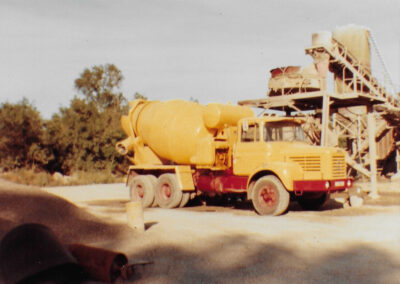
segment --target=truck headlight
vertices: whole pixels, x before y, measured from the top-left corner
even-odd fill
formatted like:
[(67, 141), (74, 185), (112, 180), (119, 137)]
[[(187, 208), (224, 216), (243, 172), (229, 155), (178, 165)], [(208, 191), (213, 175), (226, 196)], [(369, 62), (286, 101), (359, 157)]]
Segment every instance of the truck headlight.
[(325, 183), (325, 188), (328, 189), (330, 188), (330, 183), (331, 182), (327, 181)]
[(352, 182), (349, 178), (349, 180), (347, 180), (347, 187), (351, 187), (352, 186)]

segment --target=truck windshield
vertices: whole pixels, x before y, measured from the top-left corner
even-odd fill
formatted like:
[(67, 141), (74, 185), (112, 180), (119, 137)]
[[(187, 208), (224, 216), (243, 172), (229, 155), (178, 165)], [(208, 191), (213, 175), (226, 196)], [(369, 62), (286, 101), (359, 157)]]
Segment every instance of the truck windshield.
[(269, 122), (265, 123), (263, 130), (263, 137), (264, 141), (268, 142), (275, 141), (286, 141), (290, 142), (295, 141), (307, 142), (305, 135), (300, 125), (296, 123), (285, 121), (279, 121), (275, 122)]

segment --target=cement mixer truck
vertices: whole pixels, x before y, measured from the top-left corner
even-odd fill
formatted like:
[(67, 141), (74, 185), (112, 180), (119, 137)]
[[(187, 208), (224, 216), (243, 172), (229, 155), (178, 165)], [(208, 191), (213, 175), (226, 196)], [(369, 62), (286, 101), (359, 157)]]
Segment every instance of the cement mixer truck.
[(199, 196), (213, 197), (227, 195), (236, 195), (251, 201), (256, 212), (261, 215), (280, 215), (288, 209), (290, 200), (297, 200), (303, 208), (312, 209), (321, 206), (332, 192), (340, 192), (352, 186), (352, 180), (346, 177), (345, 151), (337, 148), (313, 146), (308, 144), (301, 126), (303, 120), (299, 118), (268, 116), (256, 117), (251, 108), (236, 105), (211, 103), (205, 106), (194, 102), (175, 100), (163, 102), (155, 101), (135, 100), (130, 103), (129, 113), (121, 118), (122, 127), (128, 138), (117, 143), (116, 148), (119, 153), (126, 155), (133, 164), (129, 169), (127, 182), (132, 200), (141, 200), (144, 207), (159, 206), (163, 208), (185, 207), (189, 200)]

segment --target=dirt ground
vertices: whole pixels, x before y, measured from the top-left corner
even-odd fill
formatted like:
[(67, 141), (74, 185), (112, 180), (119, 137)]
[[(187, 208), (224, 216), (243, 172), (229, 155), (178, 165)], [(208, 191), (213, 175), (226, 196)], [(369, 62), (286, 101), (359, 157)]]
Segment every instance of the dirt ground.
[(367, 200), (361, 208), (344, 208), (338, 203), (332, 201), (319, 211), (303, 211), (293, 202), (287, 214), (277, 217), (257, 216), (249, 206), (210, 206), (194, 205), (186, 208), (169, 210), (157, 208), (146, 209), (144, 213), (146, 228), (144, 233), (135, 232), (126, 226), (125, 204), (129, 199), (128, 191), (123, 184), (46, 188), (41, 189), (22, 187), (0, 181), (0, 233), (4, 234), (9, 228), (24, 222), (40, 222), (50, 226), (65, 243), (80, 242), (127, 253), (130, 263), (149, 261), (154, 262), (138, 271), (135, 283), (400, 283), (400, 184), (382, 183), (379, 187), (380, 198), (376, 200)]

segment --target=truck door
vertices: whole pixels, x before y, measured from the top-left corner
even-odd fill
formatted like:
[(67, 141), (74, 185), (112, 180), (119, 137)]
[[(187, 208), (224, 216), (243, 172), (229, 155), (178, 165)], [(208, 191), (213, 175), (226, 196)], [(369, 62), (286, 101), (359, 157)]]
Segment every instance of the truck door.
[(266, 148), (265, 144), (260, 139), (261, 135), (259, 123), (257, 122), (253, 122), (243, 121), (240, 127), (238, 140), (235, 148), (233, 160), (233, 170), (235, 175), (248, 175), (256, 169), (265, 163), (265, 154)]

